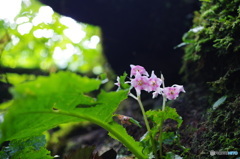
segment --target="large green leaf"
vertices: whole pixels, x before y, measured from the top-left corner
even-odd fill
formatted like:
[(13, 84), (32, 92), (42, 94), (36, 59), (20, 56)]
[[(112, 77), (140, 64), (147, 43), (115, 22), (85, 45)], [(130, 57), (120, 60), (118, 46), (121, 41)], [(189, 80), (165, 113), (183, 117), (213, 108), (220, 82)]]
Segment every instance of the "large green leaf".
[(128, 91), (109, 92), (101, 91), (97, 98), (91, 97), (94, 94), (89, 92), (98, 89), (101, 82), (100, 80), (85, 78), (69, 72), (58, 72), (60, 73), (53, 74), (49, 77), (39, 77), (34, 81), (24, 83), (18, 85), (11, 89), (12, 94), (14, 95), (14, 100), (10, 103), (10, 107), (4, 117), (4, 121), (1, 125), (0, 138), (1, 142), (9, 140), (18, 139), (33, 136), (40, 134), (44, 131), (52, 128), (60, 124), (68, 122), (73, 122), (87, 120), (99, 125), (109, 131), (112, 136), (120, 141), (134, 153), (137, 157), (141, 159), (146, 157), (142, 154), (142, 148), (132, 137), (128, 135), (125, 129), (122, 125), (120, 125), (113, 121), (112, 115), (116, 110), (119, 104), (122, 100), (126, 99), (128, 95)]
[(3, 124), (2, 125), (2, 136), (1, 141), (10, 140), (18, 138), (23, 138), (29, 136), (33, 136), (44, 131), (56, 126), (59, 124), (72, 121), (80, 121), (79, 118), (66, 116), (59, 113), (56, 109), (61, 108), (68, 111), (75, 109), (77, 104), (84, 104), (96, 101), (88, 96), (83, 94), (93, 90), (98, 89), (101, 82), (94, 79), (90, 79), (86, 77), (81, 77), (69, 72), (60, 72), (56, 74), (53, 74), (49, 77), (39, 77), (37, 80), (20, 84), (11, 89), (12, 94), (14, 95), (14, 99), (7, 114), (5, 115)]

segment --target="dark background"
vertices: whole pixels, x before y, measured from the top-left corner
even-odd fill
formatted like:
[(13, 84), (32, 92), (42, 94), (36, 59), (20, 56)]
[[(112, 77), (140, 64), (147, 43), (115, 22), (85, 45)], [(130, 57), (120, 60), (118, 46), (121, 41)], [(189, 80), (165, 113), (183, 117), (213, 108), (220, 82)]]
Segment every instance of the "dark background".
[(148, 71), (155, 70), (155, 72), (158, 76), (162, 71), (169, 84), (180, 82), (179, 70), (181, 66), (181, 58), (184, 52), (180, 49), (174, 49), (174, 47), (181, 43), (181, 37), (191, 26), (192, 22), (193, 12), (199, 8), (199, 2), (190, 0), (39, 0), (43, 3), (49, 5), (57, 12), (63, 15), (69, 16), (80, 22), (88, 23), (94, 25), (100, 26), (102, 30), (103, 47), (105, 55), (110, 65), (117, 75), (121, 75), (125, 71), (129, 73), (130, 69), (130, 64), (141, 65), (145, 67)]

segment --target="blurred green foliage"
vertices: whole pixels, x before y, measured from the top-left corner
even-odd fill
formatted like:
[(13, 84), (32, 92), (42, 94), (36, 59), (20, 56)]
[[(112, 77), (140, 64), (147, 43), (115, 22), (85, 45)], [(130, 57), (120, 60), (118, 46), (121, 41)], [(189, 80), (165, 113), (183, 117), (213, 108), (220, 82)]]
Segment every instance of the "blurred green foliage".
[(49, 151), (45, 149), (46, 141), (44, 134), (40, 136), (36, 136), (29, 138), (26, 139), (12, 140), (8, 147), (4, 147), (2, 151), (0, 151), (0, 159), (9, 159), (7, 158), (16, 159), (20, 159), (20, 158), (24, 159), (28, 158), (35, 159), (45, 158), (43, 159), (50, 159), (54, 158), (50, 156), (50, 151)]
[(49, 6), (45, 6), (35, 0), (30, 0), (26, 1), (23, 1), (21, 5), (22, 7), (18, 15), (12, 20), (0, 19), (0, 43), (1, 65), (6, 68), (13, 68), (40, 69), (47, 72), (54, 72), (60, 69), (65, 69), (90, 75), (95, 74), (101, 74), (104, 70), (103, 66), (104, 62), (104, 59), (102, 55), (101, 40), (100, 38), (101, 34), (100, 28), (95, 26), (79, 23), (68, 17), (62, 16), (54, 12)]
[(26, 81), (30, 81), (36, 79), (36, 76), (34, 75), (21, 74), (11, 73), (7, 73), (7, 76), (4, 76), (1, 78), (0, 79), (1, 82), (8, 83), (15, 85), (22, 83)]

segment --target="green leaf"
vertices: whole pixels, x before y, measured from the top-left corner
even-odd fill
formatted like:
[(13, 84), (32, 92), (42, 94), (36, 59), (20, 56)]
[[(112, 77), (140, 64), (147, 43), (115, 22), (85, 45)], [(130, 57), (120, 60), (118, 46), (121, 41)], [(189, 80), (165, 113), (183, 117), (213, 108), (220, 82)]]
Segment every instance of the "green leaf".
[(34, 159), (42, 159), (42, 158), (46, 159), (50, 159), (54, 158), (50, 156), (50, 152), (46, 149), (45, 150), (46, 140), (44, 135), (41, 136), (37, 136), (29, 138), (16, 140), (12, 140), (9, 145), (8, 147), (4, 147), (2, 151), (0, 153), (0, 159), (5, 159), (9, 158), (14, 159), (25, 159), (29, 158)]
[(165, 158), (166, 159), (182, 159), (184, 158), (180, 156), (175, 154), (172, 152), (167, 152)]
[[(34, 97), (47, 94), (54, 93), (53, 95), (57, 94), (66, 93), (76, 94), (79, 93), (85, 93), (98, 89), (101, 83), (101, 81), (94, 79), (90, 79), (86, 77), (81, 77), (73, 73), (69, 72), (58, 72), (60, 73), (51, 74), (50, 78), (42, 76), (38, 77), (37, 80), (24, 83), (18, 85), (11, 89), (11, 92), (14, 96), (16, 99), (19, 95), (20, 97), (29, 96)], [(66, 96), (69, 97), (70, 95)]]
[(180, 48), (189, 44), (185, 42), (183, 42), (174, 47), (174, 49)]
[(173, 132), (163, 132), (163, 134), (162, 138), (164, 139), (163, 142), (164, 144), (168, 144), (169, 145), (173, 144), (173, 143), (177, 137), (177, 135)]
[(101, 81), (94, 79), (90, 79), (86, 77), (82, 77), (70, 72), (58, 72), (60, 73), (53, 74), (49, 77), (38, 77), (36, 80), (20, 84), (11, 89), (11, 91), (14, 96), (9, 109), (4, 117), (4, 121), (0, 126), (1, 142), (9, 140), (18, 139), (34, 136), (52, 128), (60, 124), (70, 122), (79, 122), (85, 120), (92, 122), (102, 127), (111, 133), (111, 136), (113, 136), (120, 141), (134, 153), (139, 158), (146, 158), (142, 153), (142, 147), (132, 137), (128, 135), (125, 129), (120, 125), (114, 122), (112, 118), (112, 115), (116, 110), (121, 101), (122, 101), (128, 97), (128, 90), (123, 90), (116, 92), (109, 92), (101, 91), (97, 97), (90, 97), (93, 96), (90, 92), (99, 88)]
[(166, 159), (175, 159), (175, 154), (172, 152), (167, 152), (165, 158)]
[(4, 151), (0, 151), (0, 159), (9, 159), (9, 158), (8, 154)]
[[(143, 148), (143, 153), (145, 154), (149, 154), (153, 153), (152, 144), (150, 136), (148, 132), (146, 133), (142, 136), (140, 141), (141, 145)], [(155, 136), (158, 131), (157, 127), (153, 127), (151, 130), (152, 136)]]
[(131, 117), (119, 114), (115, 114), (112, 116), (116, 116), (118, 119), (119, 120), (121, 121), (121, 124), (128, 124), (129, 125), (134, 124), (141, 128), (142, 127), (138, 121)]
[[(160, 110), (150, 110), (146, 112), (147, 117), (152, 121), (153, 125), (153, 126), (151, 129), (151, 135), (157, 138), (158, 138), (159, 130), (164, 122), (164, 121), (168, 119), (172, 119), (176, 121), (179, 129), (182, 123), (182, 119), (181, 116), (178, 115), (175, 108), (167, 107), (166, 106), (164, 111)], [(177, 136), (175, 132), (163, 132), (162, 139), (164, 144), (172, 144), (177, 140)], [(149, 133), (145, 135), (142, 138), (141, 143), (144, 148), (143, 151), (148, 154), (152, 152), (151, 141)], [(158, 140), (154, 141), (156, 142), (155, 145), (159, 145), (160, 144)]]
[(29, 136), (33, 136), (58, 125), (59, 124), (68, 122), (73, 121), (81, 121), (79, 118), (66, 116), (58, 113), (56, 109), (60, 110), (60, 109), (68, 111), (80, 108), (74, 108), (79, 104), (94, 103), (95, 99), (85, 95), (84, 93), (94, 90), (98, 89), (101, 82), (97, 80), (84, 77), (77, 76), (76, 74), (68, 72), (60, 72), (56, 74), (53, 74), (49, 77), (38, 77), (37, 80), (24, 83), (18, 85), (11, 89), (12, 94), (14, 95), (14, 99), (11, 103), (10, 107), (4, 118), (4, 122), (1, 126), (2, 130), (2, 136), (1, 141), (12, 140), (12, 139), (23, 138)]
[(128, 74), (127, 74), (125, 71), (123, 75), (119, 77), (120, 79), (120, 88), (123, 89), (129, 89), (130, 87), (130, 85), (126, 83), (126, 79)]
[(212, 108), (213, 106), (213, 110), (217, 109), (218, 107), (224, 103), (227, 98), (227, 96), (223, 96), (217, 100), (213, 105)]
[(166, 106), (164, 111), (160, 110), (150, 110), (146, 112), (147, 115), (149, 119), (155, 123), (157, 125), (163, 121), (165, 121), (167, 119), (172, 119), (176, 121), (177, 121), (178, 125), (178, 129), (180, 127), (183, 121), (181, 115), (180, 117), (178, 113), (177, 113), (175, 108), (167, 107)]
[(8, 107), (10, 107), (11, 106), (13, 101), (11, 100), (10, 100), (6, 102), (1, 104), (0, 107), (0, 114), (8, 109)]
[(138, 121), (131, 117), (129, 121), (134, 124), (141, 128), (142, 127)]
[[(115, 131), (108, 131), (110, 132), (109, 135), (113, 138), (123, 143), (125, 143), (124, 145), (134, 154), (135, 154), (138, 159), (143, 159), (147, 158), (143, 152), (143, 147), (139, 144), (141, 143), (137, 142), (129, 135), (128, 134), (126, 130), (127, 129), (124, 129), (122, 125), (120, 125), (114, 121), (110, 123), (110, 127), (109, 128)], [(137, 156), (136, 154), (141, 154)]]
[(107, 74), (103, 73), (99, 75), (99, 79), (103, 82), (101, 83), (104, 84), (108, 82), (109, 80), (107, 76)]

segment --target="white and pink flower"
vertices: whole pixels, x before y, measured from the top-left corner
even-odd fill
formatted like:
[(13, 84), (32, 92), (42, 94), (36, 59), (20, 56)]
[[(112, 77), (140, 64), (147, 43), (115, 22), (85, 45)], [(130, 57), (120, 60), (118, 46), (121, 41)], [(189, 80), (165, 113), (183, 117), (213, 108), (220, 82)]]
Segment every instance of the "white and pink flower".
[(147, 76), (143, 76), (138, 72), (137, 71), (134, 79), (131, 79), (131, 83), (132, 87), (134, 87), (136, 91), (138, 97), (139, 95), (140, 97), (141, 91), (142, 90), (148, 91), (149, 89), (148, 77)]
[(130, 77), (135, 76), (136, 76), (137, 72), (141, 73), (140, 74), (140, 75), (144, 75), (149, 76), (147, 70), (146, 72), (145, 68), (139, 65), (132, 65), (131, 63), (130, 67), (131, 67)]
[(173, 85), (172, 87), (167, 87), (163, 88), (162, 92), (165, 97), (170, 100), (174, 100), (178, 97), (180, 92), (184, 92), (185, 94), (185, 91), (182, 85), (175, 85), (177, 84)]
[(160, 87), (162, 83), (162, 80), (155, 75), (153, 70), (151, 76), (148, 80), (149, 86), (149, 91), (148, 89), (149, 92), (153, 91), (157, 91)]
[[(130, 75), (131, 79), (131, 81), (128, 81), (124, 83), (129, 83), (131, 84), (131, 88), (135, 88), (137, 96), (137, 97), (141, 95), (141, 91), (143, 90), (149, 92), (154, 92), (151, 94), (153, 94), (152, 98), (156, 98), (159, 94), (168, 99), (169, 100), (174, 100), (178, 97), (180, 92), (184, 92), (185, 94), (185, 91), (182, 85), (180, 85), (174, 84), (173, 86), (169, 87), (165, 87), (161, 88), (161, 86), (163, 83), (163, 77), (159, 78), (154, 74), (154, 72), (153, 70), (150, 77), (148, 77), (149, 75), (145, 68), (139, 65), (130, 65), (131, 69)], [(117, 83), (114, 84), (117, 85), (120, 89), (120, 79), (121, 78), (117, 77)]]

